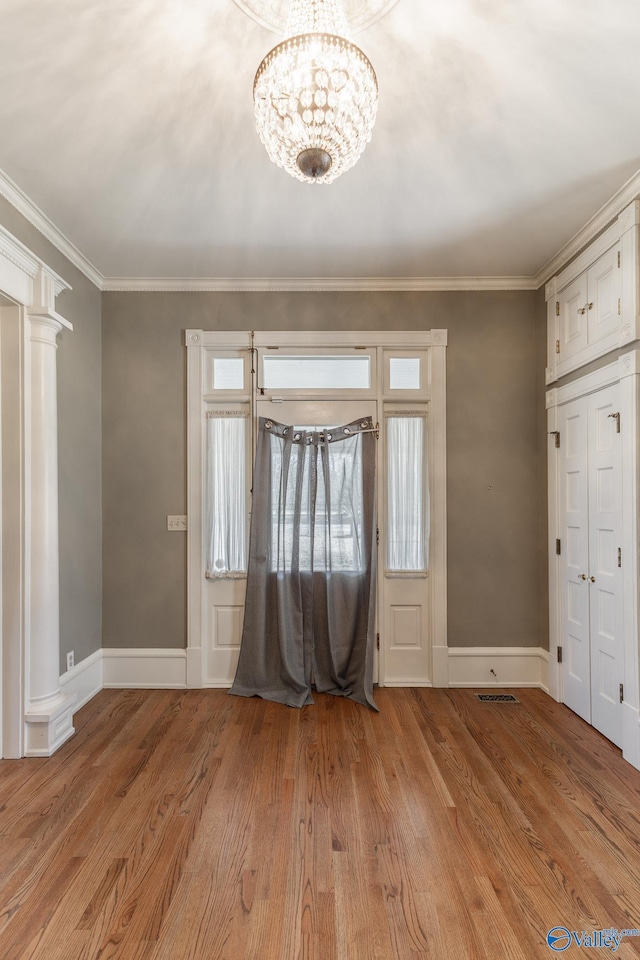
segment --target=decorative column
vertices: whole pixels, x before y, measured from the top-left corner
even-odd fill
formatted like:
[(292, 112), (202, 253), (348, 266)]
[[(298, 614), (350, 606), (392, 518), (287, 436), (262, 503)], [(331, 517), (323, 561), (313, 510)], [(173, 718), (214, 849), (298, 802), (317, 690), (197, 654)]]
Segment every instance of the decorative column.
[(57, 382), (56, 367), (57, 336), (63, 328), (72, 329), (71, 324), (53, 310), (56, 292), (55, 278), (41, 270), (34, 282), (35, 304), (28, 309), (26, 356), (29, 369), (27, 380), (29, 436), (27, 440), (29, 463), (26, 485), (29, 499), (28, 548), (28, 582), (27, 607), (29, 614), (26, 651), (25, 756), (49, 756), (73, 734), (73, 707), (76, 697), (62, 694), (59, 685), (59, 553), (58, 526)]

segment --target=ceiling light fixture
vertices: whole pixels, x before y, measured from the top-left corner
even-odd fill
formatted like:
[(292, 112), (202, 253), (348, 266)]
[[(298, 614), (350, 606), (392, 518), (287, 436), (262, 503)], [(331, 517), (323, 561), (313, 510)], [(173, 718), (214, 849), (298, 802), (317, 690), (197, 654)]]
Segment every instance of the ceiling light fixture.
[(286, 39), (271, 50), (258, 67), (254, 82), (254, 111), (258, 132), (271, 160), (291, 175), (306, 182), (330, 183), (356, 163), (371, 138), (377, 110), (377, 81), (373, 67), (363, 52), (345, 36), (348, 31), (342, 0), (291, 0)]

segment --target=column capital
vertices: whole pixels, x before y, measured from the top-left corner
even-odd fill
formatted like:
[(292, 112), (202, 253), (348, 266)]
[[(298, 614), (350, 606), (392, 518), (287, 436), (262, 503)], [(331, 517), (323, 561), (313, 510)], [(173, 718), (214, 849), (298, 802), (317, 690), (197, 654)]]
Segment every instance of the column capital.
[(38, 306), (28, 308), (28, 315), (31, 322), (36, 323), (49, 328), (55, 332), (55, 337), (64, 328), (73, 331), (73, 325), (61, 315), (51, 308)]

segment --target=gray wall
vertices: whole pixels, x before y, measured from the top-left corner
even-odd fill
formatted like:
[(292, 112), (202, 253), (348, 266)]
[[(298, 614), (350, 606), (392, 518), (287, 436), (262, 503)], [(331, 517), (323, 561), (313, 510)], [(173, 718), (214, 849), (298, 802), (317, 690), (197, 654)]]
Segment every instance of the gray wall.
[(103, 295), (103, 529), (104, 543), (103, 646), (108, 647), (184, 647), (186, 639), (186, 537), (166, 531), (166, 515), (186, 513), (185, 403), (186, 353), (182, 331), (188, 327), (208, 330), (351, 329), (448, 329), (447, 376), (449, 643), (453, 646), (546, 644), (546, 451), (544, 431), (544, 298), (533, 292), (458, 292), (454, 293), (107, 293)]
[(59, 335), (57, 359), (59, 432), (60, 620), (60, 672), (66, 671), (66, 651), (74, 650), (76, 664), (101, 646), (102, 559), (101, 526), (101, 292), (4, 199), (0, 196), (0, 223), (74, 288), (60, 295), (56, 302), (57, 311), (74, 324), (73, 333), (65, 330)]

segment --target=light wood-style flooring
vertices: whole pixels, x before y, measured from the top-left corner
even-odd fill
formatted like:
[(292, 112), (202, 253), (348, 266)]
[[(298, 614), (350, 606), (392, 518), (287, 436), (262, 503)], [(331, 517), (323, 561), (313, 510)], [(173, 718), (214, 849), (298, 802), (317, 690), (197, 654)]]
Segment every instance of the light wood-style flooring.
[[(49, 760), (0, 761), (0, 959), (5, 960), (348, 960), (488, 960), (553, 958), (546, 933), (558, 924), (576, 933), (640, 928), (640, 773), (623, 761), (618, 750), (568, 710), (537, 690), (513, 690), (520, 703), (483, 705), (470, 690), (386, 689), (375, 691), (380, 714), (348, 701), (317, 694), (316, 705), (297, 710), (259, 700), (230, 697), (223, 691), (103, 691), (76, 715), (76, 736)], [(625, 937), (617, 950), (570, 945), (564, 957), (640, 957), (640, 938)]]

